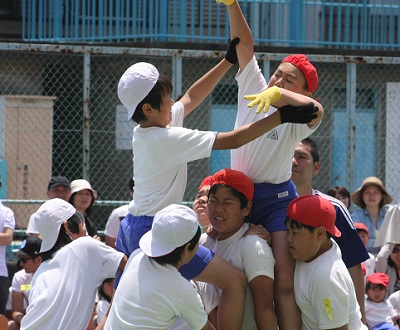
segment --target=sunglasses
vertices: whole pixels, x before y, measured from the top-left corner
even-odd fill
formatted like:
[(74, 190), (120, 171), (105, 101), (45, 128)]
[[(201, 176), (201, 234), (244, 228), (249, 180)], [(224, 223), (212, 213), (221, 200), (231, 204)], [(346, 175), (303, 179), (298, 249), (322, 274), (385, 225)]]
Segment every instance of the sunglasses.
[(396, 254), (400, 252), (400, 248), (393, 248), (392, 253), (396, 253)]
[(29, 258), (19, 258), (19, 261), (25, 263), (27, 263), (28, 260), (32, 260), (34, 258), (30, 257), (27, 257)]

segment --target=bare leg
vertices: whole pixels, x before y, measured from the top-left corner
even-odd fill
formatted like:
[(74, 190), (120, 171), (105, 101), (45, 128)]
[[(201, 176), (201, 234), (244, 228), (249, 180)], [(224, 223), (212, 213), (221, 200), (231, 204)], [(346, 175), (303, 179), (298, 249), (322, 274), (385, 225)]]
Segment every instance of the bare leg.
[(276, 304), (278, 325), (280, 330), (301, 330), (301, 320), (300, 311), (295, 302), (294, 291), (294, 261), (289, 252), (286, 237), (286, 231), (279, 231), (271, 234), (272, 236), (272, 248), (275, 260), (274, 300)]

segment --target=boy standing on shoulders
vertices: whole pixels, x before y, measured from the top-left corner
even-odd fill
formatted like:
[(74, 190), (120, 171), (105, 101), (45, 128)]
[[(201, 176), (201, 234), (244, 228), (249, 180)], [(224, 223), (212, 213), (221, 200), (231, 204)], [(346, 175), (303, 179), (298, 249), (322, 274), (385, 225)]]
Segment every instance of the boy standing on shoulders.
[[(293, 324), (300, 324), (300, 313), (295, 303), (293, 283), (294, 261), (290, 255), (285, 238), (286, 234), (285, 218), (288, 204), (297, 196), (295, 187), (291, 180), (291, 164), (294, 148), (300, 140), (308, 136), (316, 130), (323, 117), (324, 110), (321, 104), (311, 98), (312, 94), (318, 87), (318, 77), (316, 69), (309, 61), (305, 55), (299, 54), (287, 56), (267, 82), (254, 55), (254, 44), (251, 31), (245, 19), (237, 0), (216, 0), (226, 4), (229, 16), (230, 28), (230, 39), (240, 38), (240, 42), (236, 48), (240, 70), (235, 77), (238, 83), (238, 110), (236, 118), (235, 127), (245, 125), (261, 118), (268, 118), (289, 106), (302, 106), (311, 105), (317, 108), (316, 116), (312, 121), (305, 124), (286, 123), (270, 130), (267, 134), (241, 147), (231, 151), (231, 168), (242, 172), (250, 178), (255, 185), (255, 191), (250, 222), (263, 225), (272, 236), (272, 249), (276, 263), (275, 268), (274, 296), (280, 330), (301, 330)], [(259, 104), (256, 113), (247, 108)], [(292, 109), (291, 113), (295, 115), (299, 109)], [(274, 94), (274, 98), (269, 98), (270, 94)], [(265, 113), (260, 113), (263, 108)], [(253, 100), (250, 104), (247, 100)]]
[(336, 212), (331, 202), (322, 197), (314, 195), (305, 195), (294, 200), (290, 203), (287, 212), (286, 224), (288, 229), (287, 234), (287, 239), (291, 255), (296, 261), (294, 278), (295, 298), (301, 312), (302, 329), (313, 330), (318, 329), (363, 330), (368, 328), (361, 322), (361, 314), (357, 301), (353, 282), (341, 257), (339, 247), (332, 237), (340, 237), (341, 233), (335, 226)]

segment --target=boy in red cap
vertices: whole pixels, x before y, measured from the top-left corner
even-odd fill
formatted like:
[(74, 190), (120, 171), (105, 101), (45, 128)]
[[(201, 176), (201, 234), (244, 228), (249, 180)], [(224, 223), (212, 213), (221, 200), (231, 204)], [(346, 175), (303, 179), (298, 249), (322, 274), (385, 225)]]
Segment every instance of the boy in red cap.
[[(363, 223), (355, 222), (354, 225), (356, 229), (358, 234), (366, 248), (368, 247), (368, 243), (370, 238), (369, 230), (367, 226)], [(370, 258), (364, 261), (363, 264), (365, 268), (365, 270), (364, 279), (365, 279), (375, 271), (375, 257), (372, 253), (368, 252), (368, 254)]]
[(287, 228), (287, 240), (292, 257), (296, 260), (294, 278), (295, 300), (301, 311), (301, 329), (368, 329), (361, 321), (361, 314), (357, 301), (353, 282), (341, 257), (340, 249), (332, 237), (340, 237), (341, 233), (335, 226), (336, 212), (331, 202), (322, 197), (314, 195), (305, 195), (294, 200), (288, 205), (286, 222)]
[[(229, 169), (224, 169), (212, 175), (212, 181), (210, 190), (207, 210), (209, 219), (213, 229), (217, 234), (216, 239), (204, 233), (201, 238), (201, 244), (214, 252), (244, 272), (247, 280), (245, 312), (241, 329), (277, 329), (277, 322), (273, 304), (274, 260), (271, 249), (265, 240), (256, 235), (250, 235), (244, 236), (249, 227), (249, 223), (245, 223), (245, 219), (250, 213), (254, 191), (254, 186), (251, 180), (241, 172)], [(215, 321), (216, 311), (219, 304), (219, 292), (214, 286), (206, 283), (200, 283), (199, 288), (206, 310), (209, 314), (209, 319), (216, 325)]]
[[(323, 117), (323, 106), (311, 98), (318, 85), (318, 77), (316, 69), (309, 61), (305, 55), (299, 54), (289, 56), (285, 58), (271, 77), (267, 83), (254, 55), (254, 44), (250, 29), (243, 15), (237, 0), (217, 0), (226, 4), (228, 9), (230, 24), (230, 39), (240, 37), (240, 42), (236, 47), (239, 65), (240, 69), (236, 76), (239, 88), (238, 97), (238, 109), (235, 127), (252, 122), (260, 117), (268, 117), (287, 105), (298, 106), (310, 104), (318, 108), (317, 117), (307, 124), (291, 124), (287, 123), (273, 129), (263, 136), (240, 148), (231, 151), (231, 168), (245, 173), (255, 184), (255, 193), (250, 221), (255, 224), (262, 224), (272, 235), (272, 248), (276, 262), (275, 269), (275, 298), (279, 327), (283, 330), (293, 330), (293, 324), (300, 324), (300, 314), (294, 300), (293, 283), (294, 262), (291, 258), (285, 239), (286, 231), (285, 223), (286, 209), (291, 200), (297, 197), (295, 186), (291, 181), (291, 167), (294, 150), (298, 142), (315, 131)], [(260, 104), (255, 112), (247, 108)], [(259, 114), (263, 108), (265, 113)], [(253, 101), (248, 103), (245, 99)]]
[(391, 303), (385, 299), (389, 278), (385, 273), (376, 272), (367, 277), (366, 284), (366, 293), (367, 297), (365, 305), (366, 319), (368, 328), (374, 330), (386, 330), (397, 329), (399, 328), (393, 324), (396, 324), (398, 317), (398, 313), (394, 309)]

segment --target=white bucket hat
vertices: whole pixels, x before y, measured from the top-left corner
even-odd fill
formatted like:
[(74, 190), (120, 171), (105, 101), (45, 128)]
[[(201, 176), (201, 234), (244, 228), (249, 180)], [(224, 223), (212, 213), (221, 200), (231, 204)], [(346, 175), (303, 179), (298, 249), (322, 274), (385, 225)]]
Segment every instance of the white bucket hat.
[(144, 254), (153, 257), (159, 257), (169, 254), (177, 248), (189, 242), (194, 237), (198, 230), (199, 224), (196, 215), (192, 209), (184, 205), (172, 204), (159, 211), (155, 215), (151, 230), (141, 237), (139, 245)]
[(120, 78), (118, 86), (118, 96), (121, 102), (126, 108), (128, 111), (128, 120), (130, 120), (134, 114), (137, 106), (149, 93), (155, 85), (159, 77), (159, 73), (155, 66), (149, 63), (143, 62), (139, 62), (129, 67)]
[(67, 220), (74, 214), (75, 214), (76, 210), (71, 204), (59, 198), (54, 198), (45, 202), (33, 215), (33, 220), (42, 239), (40, 251), (41, 253), (49, 250), (53, 247), (56, 242), (59, 235), (60, 228), (63, 223)]
[(76, 179), (78, 180), (73, 180), (71, 183), (71, 194), (87, 189), (91, 191), (93, 194), (94, 199), (97, 199), (97, 192), (92, 188), (90, 183), (86, 180), (82, 179)]

